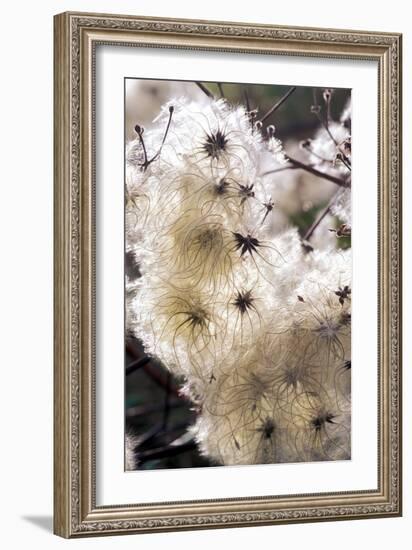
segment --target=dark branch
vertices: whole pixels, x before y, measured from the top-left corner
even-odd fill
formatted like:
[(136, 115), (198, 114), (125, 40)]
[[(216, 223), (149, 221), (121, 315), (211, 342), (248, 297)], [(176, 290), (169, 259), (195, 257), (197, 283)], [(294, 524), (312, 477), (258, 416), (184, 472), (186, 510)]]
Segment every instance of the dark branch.
[(249, 112), (250, 114), (251, 109), (249, 97), (246, 86), (243, 90), (243, 94), (246, 108), (248, 114)]
[(143, 367), (145, 371), (151, 378), (155, 383), (167, 391), (169, 391), (176, 396), (181, 397), (178, 387), (167, 380), (166, 375), (161, 372), (149, 363)]
[(288, 161), (293, 165), (298, 168), (300, 168), (314, 175), (332, 182), (341, 187), (346, 188), (350, 188), (351, 186), (350, 180), (344, 180), (328, 174), (320, 171), (310, 166), (288, 156), (287, 157)]
[(303, 237), (303, 241), (308, 241), (312, 236), (314, 232), (319, 225), (326, 216), (329, 213), (332, 206), (335, 202), (337, 197), (340, 193), (340, 191), (338, 191), (331, 199), (326, 207), (318, 217), (308, 229)]
[[(147, 405), (141, 405), (129, 407), (126, 410), (126, 415), (129, 419), (145, 415), (148, 415), (153, 413), (164, 412), (164, 406), (162, 402), (161, 404)], [(169, 405), (170, 409), (175, 409), (187, 406), (187, 404), (182, 400), (172, 399), (174, 400), (170, 400)]]
[(143, 367), (151, 361), (151, 357), (145, 357), (133, 361), (126, 367), (125, 372), (126, 376), (127, 376), (133, 373)]
[(196, 449), (196, 444), (194, 440), (185, 443), (180, 445), (169, 445), (155, 449), (142, 452), (138, 454), (139, 464), (146, 462), (150, 460), (165, 458), (173, 456), (189, 451)]
[(171, 380), (171, 376), (170, 371), (167, 371), (166, 376), (165, 400), (164, 406), (163, 417), (163, 430), (165, 430), (167, 426), (169, 420), (170, 406), (170, 394)]
[(292, 86), (286, 93), (286, 94), (279, 99), (260, 120), (260, 122), (263, 122), (277, 110), (289, 97), (296, 89), (296, 86)]
[(285, 166), (283, 167), (267, 171), (259, 175), (262, 177), (280, 172), (286, 171), (289, 170), (296, 170), (301, 168), (298, 166)]
[(210, 90), (200, 82), (195, 82), (195, 83), (209, 98), (214, 99), (214, 96)]

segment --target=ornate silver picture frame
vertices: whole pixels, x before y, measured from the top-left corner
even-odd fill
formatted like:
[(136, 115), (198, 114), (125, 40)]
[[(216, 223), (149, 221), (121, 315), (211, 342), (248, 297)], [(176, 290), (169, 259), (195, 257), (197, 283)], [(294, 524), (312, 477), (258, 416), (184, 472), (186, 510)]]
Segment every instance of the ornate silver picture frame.
[[(55, 326), (54, 331), (54, 532), (67, 538), (95, 535), (124, 534), (316, 521), (401, 516), (401, 205), (401, 34), (302, 28), (220, 22), (163, 19), (132, 16), (76, 13), (65, 13), (54, 16), (55, 110), (54, 159)], [(96, 291), (99, 264), (96, 260), (96, 247), (100, 237), (96, 221), (99, 187), (96, 166), (96, 128), (100, 111), (96, 110), (96, 49), (102, 46), (129, 48), (138, 56), (141, 48), (167, 52), (212, 52), (220, 54), (276, 56), (311, 60), (370, 61), (376, 64), (377, 127), (376, 146), (377, 168), (377, 232), (370, 235), (370, 242), (377, 247), (377, 348), (370, 353), (376, 360), (377, 390), (376, 487), (320, 491), (232, 496), (206, 498), (195, 491), (190, 499), (174, 497), (161, 501), (147, 497), (143, 501), (137, 491), (134, 503), (101, 503), (97, 497), (99, 490), (98, 462), (100, 449), (96, 442), (98, 354), (97, 315), (100, 296)], [(124, 377), (124, 364), (112, 366)], [(140, 472), (127, 472), (128, 476), (138, 476)], [(356, 231), (370, 231), (358, 225)], [(199, 80), (188, 75), (187, 80)]]

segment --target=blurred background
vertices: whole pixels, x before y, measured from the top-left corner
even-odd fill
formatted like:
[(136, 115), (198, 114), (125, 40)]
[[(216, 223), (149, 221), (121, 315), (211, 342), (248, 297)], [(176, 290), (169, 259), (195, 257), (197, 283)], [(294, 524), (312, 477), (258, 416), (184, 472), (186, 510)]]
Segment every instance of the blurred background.
[[(200, 455), (188, 429), (195, 422), (196, 412), (194, 405), (181, 396), (179, 391), (182, 381), (176, 379), (156, 361), (146, 356), (140, 342), (130, 335), (126, 335), (125, 350), (125, 424), (127, 432), (125, 469), (150, 469), (215, 466), (209, 459)], [(184, 97), (201, 102), (207, 100), (208, 94), (225, 98), (232, 104), (244, 104), (249, 111), (257, 110), (256, 119), (263, 119), (263, 134), (269, 125), (275, 125), (275, 136), (282, 141), (285, 153), (309, 167), (313, 165), (307, 149), (301, 145), (308, 140), (318, 139), (323, 128), (320, 120), (325, 114), (325, 92), (324, 88), (296, 87), (290, 95), (291, 86), (218, 83), (204, 83), (126, 79), (125, 134), (126, 142), (137, 137), (133, 129), (137, 123), (149, 130), (162, 105), (173, 98)], [(333, 246), (345, 248), (350, 247), (350, 237), (336, 238), (336, 234), (328, 230), (340, 228), (343, 221), (327, 212), (327, 205), (336, 191), (336, 184), (307, 170), (285, 167), (273, 175), (275, 193), (272, 198), (276, 206), (272, 224), (272, 232), (277, 233), (290, 226), (296, 226), (303, 239), (316, 226), (307, 245), (309, 250), (316, 247)], [(334, 121), (342, 127), (350, 125), (350, 89), (332, 89), (328, 106), (330, 123)], [(139, 277), (139, 270), (131, 254), (125, 253), (125, 274), (130, 281)], [(338, 176), (340, 171), (331, 164), (329, 169), (317, 165), (316, 169)], [(272, 114), (266, 115), (284, 96), (288, 96)], [(327, 147), (321, 153), (328, 155)]]

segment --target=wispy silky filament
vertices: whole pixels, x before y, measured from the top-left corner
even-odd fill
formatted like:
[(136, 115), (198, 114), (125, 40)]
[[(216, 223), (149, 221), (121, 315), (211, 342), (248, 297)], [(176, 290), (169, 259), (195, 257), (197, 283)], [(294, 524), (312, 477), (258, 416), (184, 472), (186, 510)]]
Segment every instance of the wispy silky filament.
[[(137, 276), (127, 281), (127, 328), (143, 343), (146, 352), (160, 360), (172, 373), (185, 378), (182, 391), (192, 400), (198, 412), (196, 422), (190, 429), (202, 453), (218, 464), (249, 464), (350, 458), (351, 286), (351, 251), (329, 246), (338, 231), (326, 228), (325, 248), (317, 250), (308, 243), (305, 249), (298, 231), (289, 227), (274, 233), (272, 223), (277, 207), (277, 169), (287, 166), (288, 159), (272, 125), (264, 131), (262, 123), (253, 121), (247, 108), (208, 98), (205, 104), (177, 99), (165, 105), (148, 131), (136, 124), (135, 138), (126, 149), (126, 248), (138, 264)], [(312, 166), (337, 176), (350, 174), (351, 160), (349, 113), (338, 123), (328, 118), (327, 127), (321, 126), (314, 138), (301, 144)], [(350, 186), (339, 192), (329, 211), (351, 230)], [(332, 99), (325, 90), (324, 101), (327, 107)], [(269, 163), (275, 174), (264, 177)]]

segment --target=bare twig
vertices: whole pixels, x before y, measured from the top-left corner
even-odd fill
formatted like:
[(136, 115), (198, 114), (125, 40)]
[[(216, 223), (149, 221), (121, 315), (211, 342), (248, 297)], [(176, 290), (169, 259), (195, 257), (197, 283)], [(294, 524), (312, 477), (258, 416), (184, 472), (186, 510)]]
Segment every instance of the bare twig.
[(350, 180), (344, 180), (320, 171), (310, 166), (288, 156), (287, 158), (291, 164), (298, 168), (300, 168), (314, 175), (332, 182), (341, 187), (346, 188), (350, 188), (351, 186)]
[(246, 86), (243, 90), (243, 93), (246, 109), (249, 114), (251, 109), (250, 105), (250, 102), (248, 92)]
[[(150, 360), (145, 362), (145, 363), (142, 367), (147, 375), (156, 383), (164, 389), (167, 387), (167, 382), (166, 377), (164, 371), (157, 367), (152, 357)], [(127, 338), (126, 343), (126, 351), (133, 357), (138, 361), (146, 358), (147, 357), (142, 350), (137, 340), (133, 338)], [(178, 387), (174, 383), (170, 382), (169, 391), (180, 398), (185, 398), (180, 395)]]
[[(165, 411), (164, 410), (164, 404), (155, 404), (153, 405), (143, 405), (128, 407), (126, 410), (126, 415), (129, 419), (141, 416)], [(182, 400), (173, 399), (175, 400), (170, 400), (169, 405), (170, 409), (174, 409), (186, 406), (188, 405)]]
[(319, 121), (322, 125), (330, 138), (336, 147), (338, 147), (338, 144), (336, 140), (330, 130), (328, 125), (322, 117), (317, 113), (316, 112), (316, 117), (317, 117)]
[(317, 90), (316, 88), (312, 88), (313, 104), (315, 108), (317, 108), (319, 107), (317, 97)]
[(291, 170), (296, 170), (301, 168), (298, 166), (283, 166), (283, 167), (267, 171), (261, 174), (260, 173), (260, 177), (265, 177), (265, 176), (281, 172)]
[(320, 114), (321, 107), (319, 105), (317, 98), (317, 93), (316, 88), (313, 88), (313, 104), (314, 108), (312, 111), (313, 113), (324, 128), (335, 145), (336, 146), (338, 145), (334, 137), (331, 133), (329, 129), (329, 118), (327, 114), (327, 120), (326, 122)]
[(150, 460), (158, 459), (170, 457), (179, 454), (196, 449), (196, 444), (194, 440), (185, 443), (180, 445), (169, 445), (155, 449), (142, 452), (138, 455), (140, 464), (146, 462)]
[(214, 96), (212, 92), (205, 86), (200, 82), (195, 82), (195, 83), (209, 98), (214, 99)]
[(142, 448), (155, 438), (162, 430), (162, 424), (157, 423), (157, 424), (149, 428), (146, 432), (139, 436), (137, 445), (136, 445), (135, 449), (139, 449)]
[(282, 97), (272, 106), (260, 120), (260, 122), (263, 122), (277, 110), (289, 97), (296, 89), (296, 86), (293, 86)]
[(146, 357), (141, 358), (133, 361), (126, 367), (125, 372), (126, 376), (127, 376), (133, 373), (143, 367), (151, 361), (150, 357), (146, 356)]
[(329, 213), (331, 208), (335, 202), (338, 196), (341, 192), (337, 191), (330, 200), (326, 207), (321, 213), (318, 217), (309, 228), (306, 232), (303, 237), (303, 241), (308, 241), (312, 236), (314, 232), (319, 225), (322, 221)]
[(351, 163), (349, 158), (341, 151), (340, 150), (341, 160), (341, 161), (350, 172), (351, 170)]
[(163, 415), (163, 430), (165, 430), (166, 429), (169, 418), (170, 406), (170, 394), (171, 376), (170, 371), (167, 371), (166, 376), (165, 398), (165, 401)]
[(164, 389), (168, 389), (171, 393), (179, 397), (181, 397), (178, 387), (170, 382), (168, 382), (165, 375), (148, 363), (144, 368), (145, 372), (151, 377), (151, 379)]

